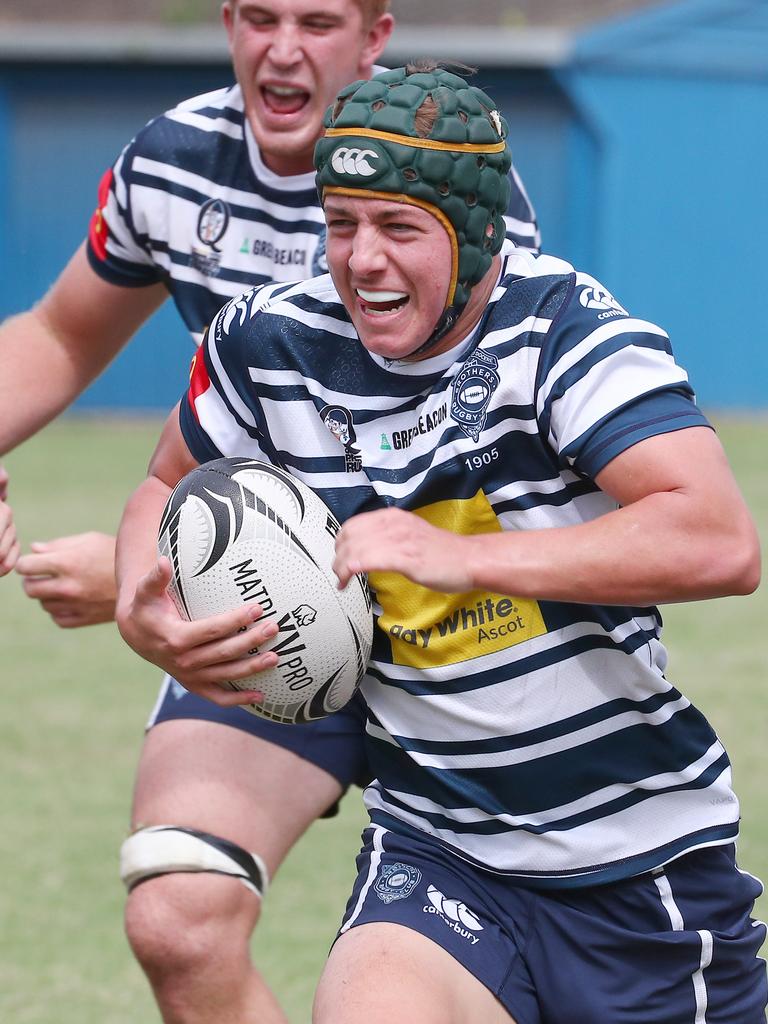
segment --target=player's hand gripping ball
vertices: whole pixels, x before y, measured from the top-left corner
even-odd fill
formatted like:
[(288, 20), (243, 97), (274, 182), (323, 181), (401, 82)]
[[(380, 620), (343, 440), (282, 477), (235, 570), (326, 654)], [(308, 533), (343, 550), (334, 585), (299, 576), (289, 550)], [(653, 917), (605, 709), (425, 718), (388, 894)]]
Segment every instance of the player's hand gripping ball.
[(370, 654), (373, 628), (371, 601), (365, 577), (357, 576), (340, 592), (332, 566), (339, 523), (327, 507), (311, 489), (281, 469), (249, 458), (222, 458), (199, 466), (179, 482), (166, 503), (159, 530), (158, 551), (171, 561), (172, 577), (168, 592), (182, 617), (194, 620), (236, 608), (242, 603), (257, 602), (278, 626), (278, 634), (260, 649), (276, 651), (279, 661), (275, 667), (229, 684), (232, 689), (258, 689), (264, 694), (264, 703), (245, 706), (254, 713), (279, 723), (301, 723), (320, 719), (342, 708), (353, 695), (365, 671)]

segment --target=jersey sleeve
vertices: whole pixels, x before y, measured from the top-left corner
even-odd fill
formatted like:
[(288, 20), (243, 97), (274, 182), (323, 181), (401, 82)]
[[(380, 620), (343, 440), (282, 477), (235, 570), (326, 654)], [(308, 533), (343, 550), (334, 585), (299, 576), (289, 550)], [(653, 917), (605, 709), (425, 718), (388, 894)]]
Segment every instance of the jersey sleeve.
[(183, 436), (192, 455), (201, 463), (220, 457), (243, 456), (272, 461), (274, 456), (261, 426), (262, 414), (251, 384), (248, 366), (249, 339), (254, 330), (258, 331), (258, 312), (254, 319), (250, 306), (258, 289), (228, 302), (214, 319), (192, 361), (189, 386), (180, 403), (179, 421)]
[(537, 417), (541, 431), (564, 466), (592, 479), (617, 455), (643, 439), (693, 426), (710, 425), (698, 407), (686, 371), (676, 363), (667, 333), (651, 322), (632, 317), (595, 279), (578, 273), (573, 276), (570, 294), (551, 328), (543, 348), (535, 386)]
[(541, 247), (541, 236), (534, 209), (518, 171), (512, 164), (509, 174), (511, 190), (509, 205), (505, 216), (506, 232), (506, 238), (525, 250), (537, 253)]
[(143, 287), (165, 280), (165, 274), (152, 259), (149, 243), (151, 235), (150, 226), (147, 222), (147, 212), (137, 208), (137, 174), (134, 161), (140, 156), (143, 134), (141, 133), (124, 150), (114, 165), (105, 172), (98, 187), (97, 205), (90, 222), (87, 245), (87, 255), (91, 267), (103, 280), (124, 287)]

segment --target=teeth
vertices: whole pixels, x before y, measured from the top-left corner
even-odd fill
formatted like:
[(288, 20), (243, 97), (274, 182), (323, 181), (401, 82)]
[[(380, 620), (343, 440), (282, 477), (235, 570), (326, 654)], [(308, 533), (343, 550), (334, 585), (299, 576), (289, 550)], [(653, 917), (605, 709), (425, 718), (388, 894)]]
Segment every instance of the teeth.
[(293, 96), (302, 94), (305, 90), (298, 87), (272, 85), (265, 87), (268, 91), (280, 96)]
[(389, 291), (367, 290), (357, 288), (357, 293), (365, 302), (393, 302), (402, 300), (408, 298), (407, 293)]

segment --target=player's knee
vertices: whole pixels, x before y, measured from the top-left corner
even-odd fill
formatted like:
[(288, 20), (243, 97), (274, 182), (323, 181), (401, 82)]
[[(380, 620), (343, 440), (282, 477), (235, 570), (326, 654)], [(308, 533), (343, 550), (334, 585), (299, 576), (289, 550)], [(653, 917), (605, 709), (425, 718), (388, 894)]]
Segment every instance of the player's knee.
[(267, 885), (266, 869), (260, 859), (227, 840), (199, 831), (171, 826), (153, 826), (138, 831), (126, 840), (121, 851), (121, 876), (130, 893), (126, 910), (126, 933), (134, 953), (148, 975), (155, 980), (208, 969), (238, 942), (245, 950), (259, 914), (261, 896)]
[(155, 981), (188, 975), (195, 976), (212, 968), (225, 957), (233, 958), (235, 948), (240, 945), (246, 956), (249, 939), (258, 917), (260, 903), (232, 880), (210, 875), (177, 875), (169, 874), (137, 887), (129, 896), (125, 913), (126, 934), (135, 956), (147, 974)]

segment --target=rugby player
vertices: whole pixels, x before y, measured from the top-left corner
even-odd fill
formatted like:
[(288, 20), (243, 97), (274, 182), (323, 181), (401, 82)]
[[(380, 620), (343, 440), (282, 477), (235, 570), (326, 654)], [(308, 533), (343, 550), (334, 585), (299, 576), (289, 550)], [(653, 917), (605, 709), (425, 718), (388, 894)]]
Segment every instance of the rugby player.
[(252, 652), (275, 632), (252, 608), (193, 623), (181, 621), (165, 591), (171, 567), (154, 549), (159, 517), (172, 486), (196, 464), (219, 456), (248, 456), (278, 463), (317, 490), (341, 521), (335, 569), (342, 588), (356, 571), (370, 573), (378, 622), (366, 680), (368, 752), (375, 780), (364, 792), (370, 821), (357, 862), (358, 875), (315, 999), (315, 1024), (439, 1024), (459, 1022), (686, 1024), (707, 1020), (763, 1024), (766, 999), (765, 965), (757, 956), (767, 928), (750, 917), (761, 884), (735, 866), (739, 813), (726, 752), (706, 719), (669, 680), (657, 604), (750, 593), (760, 581), (757, 533), (720, 446), (662, 329), (625, 309), (600, 282), (555, 257), (529, 255), (503, 239), (509, 152), (504, 121), (488, 96), (441, 68), (392, 70), (342, 90), (314, 154), (328, 230), (329, 277), (254, 289), (228, 305), (212, 323), (180, 409), (169, 418), (144, 482), (127, 505), (118, 540), (118, 625), (133, 648), (220, 705), (253, 701), (259, 692), (227, 693), (218, 685), (277, 663), (275, 652)]

